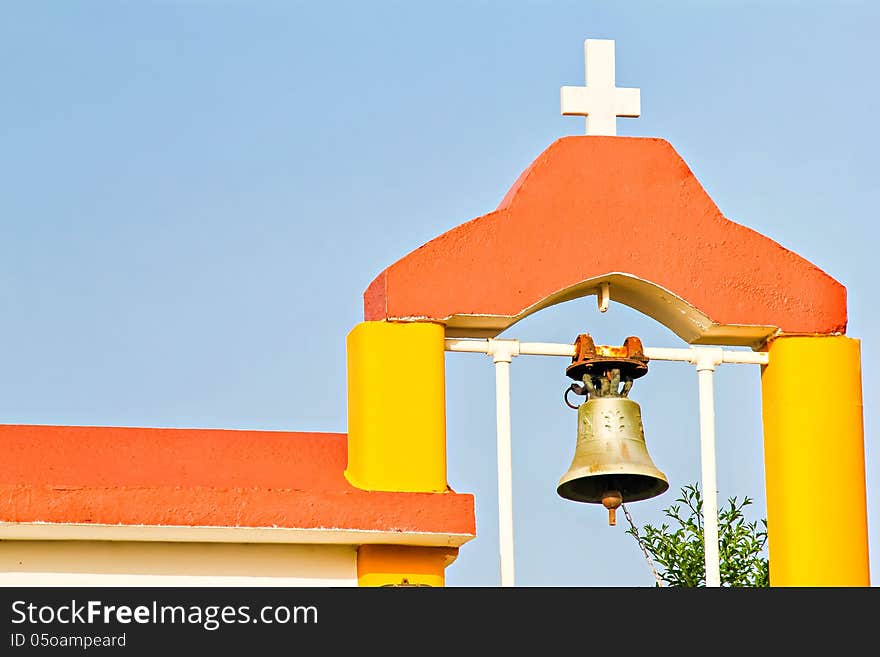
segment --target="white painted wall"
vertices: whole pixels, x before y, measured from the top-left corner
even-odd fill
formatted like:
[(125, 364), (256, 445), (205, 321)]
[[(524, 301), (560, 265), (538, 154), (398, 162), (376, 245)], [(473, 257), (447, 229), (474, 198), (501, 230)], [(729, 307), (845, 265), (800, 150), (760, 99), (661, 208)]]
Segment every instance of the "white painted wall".
[(356, 545), (252, 544), (116, 541), (0, 540), (0, 586), (329, 586), (338, 587), (357, 586)]

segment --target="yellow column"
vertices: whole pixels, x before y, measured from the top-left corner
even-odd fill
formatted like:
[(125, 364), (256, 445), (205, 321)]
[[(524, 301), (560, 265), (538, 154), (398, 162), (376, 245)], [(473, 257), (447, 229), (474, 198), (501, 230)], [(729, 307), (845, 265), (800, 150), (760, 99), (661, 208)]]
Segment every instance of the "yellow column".
[(424, 586), (443, 587), (445, 583), (445, 568), (457, 557), (458, 548), (382, 545), (365, 545), (359, 546), (357, 563), (358, 585), (363, 587), (392, 585), (403, 586)]
[(442, 492), (447, 491), (445, 423), (445, 332), (443, 324), (416, 322), (408, 323), (362, 322), (350, 332), (347, 339), (348, 371), (348, 465), (345, 474), (350, 483), (362, 489), (392, 491)]
[[(445, 388), (445, 328), (442, 324), (426, 322), (363, 322), (354, 327), (347, 337), (348, 376), (348, 461), (345, 476), (352, 485), (366, 490), (425, 492), (444, 492), (448, 490), (446, 473)], [(377, 586), (402, 583), (444, 586), (444, 570), (458, 550), (413, 546), (365, 545), (358, 550), (358, 577), (360, 586)]]
[(769, 558), (771, 586), (870, 586), (860, 353), (860, 340), (843, 336), (778, 337), (769, 344), (769, 364), (761, 368)]

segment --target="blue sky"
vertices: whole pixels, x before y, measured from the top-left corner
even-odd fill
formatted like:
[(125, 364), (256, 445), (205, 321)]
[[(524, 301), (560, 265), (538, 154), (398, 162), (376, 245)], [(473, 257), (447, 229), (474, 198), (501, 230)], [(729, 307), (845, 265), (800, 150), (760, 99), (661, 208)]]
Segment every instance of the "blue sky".
[[(381, 269), (436, 235), (494, 208), (523, 169), (557, 137), (583, 133), (583, 120), (559, 113), (559, 86), (584, 84), (583, 40), (615, 39), (618, 85), (641, 88), (642, 118), (617, 120), (619, 135), (663, 137), (679, 152), (726, 216), (771, 237), (840, 280), (849, 290), (849, 335), (862, 339), (871, 550), (874, 583), (880, 575), (880, 476), (876, 413), (880, 332), (876, 295), (877, 84), (879, 8), (871, 2), (393, 2), (349, 3), (166, 1), (128, 2), (6, 2), (0, 24), (0, 285), (2, 360), (0, 422), (14, 423), (346, 431), (345, 336), (362, 318), (362, 292)], [(603, 509), (560, 499), (554, 489), (574, 450), (574, 413), (562, 404), (565, 359), (522, 357), (512, 367), (514, 494), (517, 584), (528, 586), (652, 586), (652, 575), (623, 523), (608, 528)], [(478, 533), (447, 572), (448, 585), (494, 586), (499, 583), (493, 371), (488, 357), (447, 353), (449, 480), (455, 490), (476, 494)], [(680, 486), (700, 480), (696, 374), (689, 365), (656, 362), (630, 395), (642, 406), (649, 452), (672, 482), (668, 494), (629, 507), (637, 523), (658, 522)], [(755, 366), (727, 365), (716, 372), (719, 498), (751, 496), (750, 519), (764, 517), (759, 374)], [(617, 303), (600, 316), (593, 296), (545, 310), (513, 326), (503, 337), (564, 342), (589, 331), (599, 343), (620, 344), (627, 335), (639, 335), (647, 346), (684, 346), (668, 329)]]

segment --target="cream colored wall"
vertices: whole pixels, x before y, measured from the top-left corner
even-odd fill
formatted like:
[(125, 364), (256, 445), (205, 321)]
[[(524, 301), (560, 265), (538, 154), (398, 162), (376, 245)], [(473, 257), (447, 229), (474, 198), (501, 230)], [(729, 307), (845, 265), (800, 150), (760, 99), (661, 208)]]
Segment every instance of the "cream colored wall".
[(336, 587), (357, 586), (356, 545), (252, 544), (109, 541), (64, 541), (0, 540), (0, 586), (332, 586)]

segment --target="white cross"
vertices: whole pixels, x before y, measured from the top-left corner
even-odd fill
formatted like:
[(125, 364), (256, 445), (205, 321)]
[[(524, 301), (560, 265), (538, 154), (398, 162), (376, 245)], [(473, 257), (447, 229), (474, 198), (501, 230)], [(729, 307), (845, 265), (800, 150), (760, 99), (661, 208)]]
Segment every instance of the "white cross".
[(586, 116), (586, 135), (616, 135), (616, 117), (640, 117), (640, 90), (636, 88), (619, 88), (615, 86), (615, 53), (613, 40), (603, 40), (587, 39), (585, 43), (585, 87), (561, 86), (561, 114), (568, 116)]

